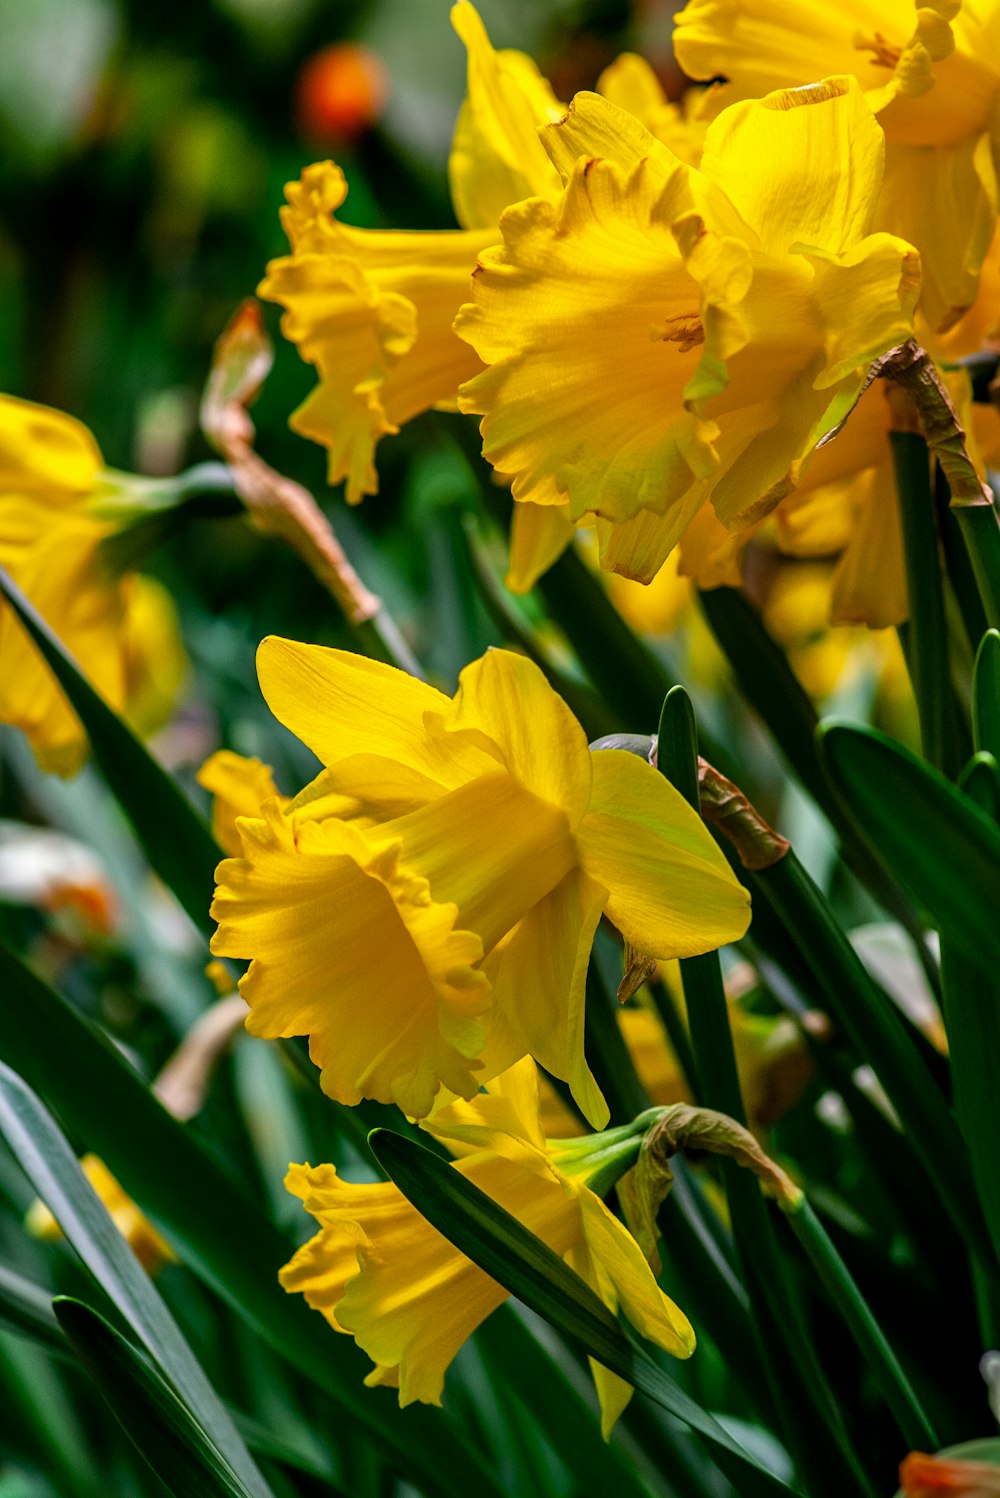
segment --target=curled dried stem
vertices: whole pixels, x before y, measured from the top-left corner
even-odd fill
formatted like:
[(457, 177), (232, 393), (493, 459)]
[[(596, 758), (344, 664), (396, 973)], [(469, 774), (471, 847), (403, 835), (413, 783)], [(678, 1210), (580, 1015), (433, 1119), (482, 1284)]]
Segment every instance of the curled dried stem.
[(255, 429), (247, 408), (255, 400), (272, 366), (272, 349), (256, 302), (249, 298), (241, 304), (217, 342), (211, 370), (201, 407), (201, 426), (208, 442), (223, 456), (232, 471), (235, 486), (254, 526), (264, 533), (277, 535), (293, 547), (331, 596), (350, 624), (361, 624), (376, 617), (381, 608), (381, 600), (367, 589), (349, 562), (330, 525), (311, 494), (303, 486), (277, 472), (254, 452)]
[(966, 446), (965, 433), (949, 394), (931, 357), (913, 338), (891, 350), (873, 363), (869, 379), (884, 378), (907, 400), (891, 396), (894, 430), (921, 432), (930, 450), (936, 457), (949, 483), (952, 507), (993, 505), (992, 494), (977, 473)]
[(698, 781), (701, 813), (705, 821), (717, 826), (734, 846), (745, 868), (762, 871), (779, 862), (790, 850), (790, 842), (772, 828), (740, 789), (700, 756), (698, 762)]

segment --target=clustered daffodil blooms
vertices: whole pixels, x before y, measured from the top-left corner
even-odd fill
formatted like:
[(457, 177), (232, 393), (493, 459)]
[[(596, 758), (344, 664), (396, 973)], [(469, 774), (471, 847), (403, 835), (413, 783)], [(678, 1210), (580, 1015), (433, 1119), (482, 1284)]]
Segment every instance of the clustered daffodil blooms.
[(921, 308), (932, 330), (943, 330), (956, 321), (975, 298), (978, 274), (995, 229), (997, 208), (996, 168), (1000, 97), (1000, 4), (992, 0), (800, 0), (691, 0), (676, 18), (675, 53), (681, 66), (693, 79), (726, 79), (714, 95), (717, 108), (783, 88), (809, 85), (831, 72), (854, 75), (887, 135), (886, 172), (875, 223), (917, 245), (925, 263)]
[(260, 646), (257, 671), (273, 714), (311, 748), (326, 768), (291, 803), (265, 799), (258, 816), (237, 818), (244, 854), (218, 867), (213, 953), (254, 959), (241, 984), (251, 1033), (271, 1037), (307, 1034), (325, 1092), (348, 1105), (366, 1097), (395, 1102), (411, 1117), (427, 1116), (440, 1086), (463, 1098), (527, 1054), (568, 1083), (582, 1111), (595, 1128), (606, 1124), (609, 1112), (583, 1055), (584, 982), (594, 931), (603, 912), (639, 950), (664, 958), (700, 953), (741, 937), (749, 921), (748, 899), (696, 813), (653, 767), (623, 749), (590, 753), (583, 730), (533, 662), (497, 649), (464, 669), (454, 699), (392, 667), (340, 651), (271, 638)]
[[(500, 241), (499, 219), (510, 204), (536, 196), (558, 199), (562, 178), (539, 139), (538, 127), (559, 119), (565, 111), (530, 57), (516, 50), (495, 51), (472, 3), (461, 0), (452, 9), (452, 23), (468, 52), (467, 93), (456, 124), (449, 161), (449, 183), (458, 228), (450, 231), (386, 231), (354, 228), (335, 217), (348, 193), (342, 169), (328, 161), (309, 166), (287, 190), (282, 219), (292, 253), (270, 262), (259, 292), (284, 307), (283, 331), (318, 372), (319, 384), (291, 418), (293, 429), (327, 447), (330, 483), (345, 481), (349, 504), (378, 489), (374, 458), (377, 441), (427, 409), (455, 409), (459, 386), (482, 367), (474, 351), (452, 332), (453, 320), (469, 294), (470, 279), (481, 251)], [(635, 54), (624, 54), (603, 73), (597, 87), (688, 159), (695, 159), (705, 129), (668, 100), (649, 65)]]
[(565, 117), (539, 134), (566, 183), (558, 202), (535, 198), (509, 209), (502, 220), (504, 245), (481, 254), (471, 301), (455, 325), (489, 367), (461, 389), (460, 408), (482, 414), (483, 454), (511, 484), (515, 500), (533, 506), (541, 537), (594, 515), (604, 567), (648, 582), (707, 500), (728, 530), (741, 530), (772, 510), (793, 488), (816, 443), (850, 413), (874, 357), (909, 337), (919, 282), (919, 255), (892, 235), (870, 232), (882, 177), (883, 135), (855, 79), (843, 77), (730, 107), (708, 129), (700, 170), (678, 159), (634, 119), (595, 95), (579, 94)]
[[(69, 415), (9, 396), (0, 396), (0, 563), (72, 653), (96, 689), (141, 732), (152, 732), (166, 720), (186, 665), (170, 596), (152, 580), (113, 570), (101, 546), (119, 528), (102, 504), (110, 481), (92, 433)], [(58, 684), (9, 606), (0, 602), (0, 719), (24, 730), (43, 769), (69, 775), (79, 768), (88, 751), (83, 729)]]
[[(432, 1228), (392, 1183), (350, 1184), (330, 1165), (292, 1165), (285, 1184), (319, 1223), (319, 1231), (295, 1255), (279, 1276), (286, 1290), (301, 1292), (338, 1332), (349, 1333), (376, 1365), (365, 1382), (398, 1387), (400, 1405), (418, 1401), (440, 1404), (446, 1370), (460, 1346), (509, 1293)], [(685, 1315), (658, 1286), (637, 1242), (590, 1186), (608, 1187), (607, 1164), (616, 1147), (623, 1153), (616, 1175), (631, 1163), (640, 1139), (629, 1126), (604, 1136), (548, 1142), (540, 1124), (537, 1072), (526, 1058), (490, 1082), (488, 1092), (443, 1106), (421, 1125), (457, 1156), (452, 1166), (511, 1213), (578, 1272), (614, 1313), (620, 1308), (640, 1333), (675, 1357), (688, 1357), (694, 1349), (694, 1333)], [(631, 1396), (632, 1386), (591, 1359), (606, 1438)]]

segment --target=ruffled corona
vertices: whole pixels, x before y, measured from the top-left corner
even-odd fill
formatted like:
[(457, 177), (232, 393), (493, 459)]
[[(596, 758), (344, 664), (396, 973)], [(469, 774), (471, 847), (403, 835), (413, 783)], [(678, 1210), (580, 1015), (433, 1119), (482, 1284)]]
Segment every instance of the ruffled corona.
[(483, 416), (484, 451), (522, 504), (555, 509), (561, 526), (595, 516), (603, 566), (645, 582), (654, 575), (706, 499), (729, 529), (748, 527), (795, 487), (800, 466), (819, 438), (851, 410), (872, 358), (909, 336), (919, 280), (919, 257), (904, 241), (869, 231), (881, 182), (882, 134), (854, 79), (842, 78), (728, 109), (708, 130), (701, 172), (684, 164), (631, 117), (595, 95), (579, 95), (564, 120), (540, 133), (566, 184), (561, 200), (531, 199), (507, 211), (501, 223), (505, 243), (481, 256), (471, 303), (455, 323), (488, 367), (462, 388), (460, 406)]
[[(99, 514), (96, 503), (105, 478), (102, 457), (90, 432), (68, 415), (12, 397), (0, 395), (0, 562), (79, 662), (90, 681), (111, 706), (126, 715), (141, 732), (159, 727), (168, 715), (185, 667), (172, 603), (162, 589), (142, 578), (115, 574), (105, 562), (102, 545), (117, 527)], [(0, 719), (24, 730), (42, 768), (64, 775), (74, 773), (86, 757), (87, 745), (82, 726), (33, 643), (8, 606), (0, 603)]]
[(266, 800), (258, 817), (238, 819), (244, 855), (220, 864), (213, 915), (220, 925), (211, 945), (215, 954), (254, 959), (240, 987), (251, 1009), (247, 1028), (263, 1036), (307, 1035), (327, 1093), (349, 1104), (365, 1096), (395, 1102), (410, 1116), (425, 1117), (440, 1086), (470, 1098), (484, 1081), (528, 1054), (569, 1084), (588, 1120), (602, 1128), (608, 1112), (583, 1056), (584, 980), (594, 931), (602, 912), (641, 950), (666, 957), (704, 952), (741, 936), (749, 920), (748, 900), (698, 817), (657, 771), (623, 750), (590, 755), (582, 729), (533, 664), (506, 651), (492, 651), (464, 671), (454, 700), (390, 667), (334, 650), (270, 638), (257, 657), (263, 691), (274, 714), (312, 749), (327, 768), (288, 806)]
[[(301, 1292), (338, 1332), (351, 1334), (376, 1365), (366, 1382), (397, 1387), (401, 1406), (416, 1401), (440, 1404), (446, 1370), (459, 1348), (491, 1312), (508, 1297), (506, 1291), (437, 1232), (391, 1183), (353, 1185), (343, 1180), (331, 1165), (291, 1167), (285, 1184), (319, 1223), (320, 1231), (301, 1248), (279, 1276), (286, 1290)], [(439, 1109), (423, 1126), (459, 1156), (453, 1167), (504, 1207), (574, 1268), (614, 1313), (620, 1308), (640, 1333), (676, 1357), (690, 1356), (695, 1336), (684, 1313), (659, 1289), (636, 1241), (589, 1188), (579, 1150), (561, 1151), (546, 1141), (540, 1125), (537, 1072), (526, 1059), (492, 1081), (489, 1092)], [(632, 1386), (591, 1361), (601, 1405), (605, 1438), (632, 1395)]]
[(780, 0), (691, 0), (676, 19), (675, 44), (677, 59), (691, 78), (729, 80), (716, 94), (716, 105), (763, 95), (774, 89), (806, 85), (834, 71), (856, 76), (887, 136), (885, 184), (875, 224), (917, 245), (925, 264), (921, 308), (933, 328), (941, 330), (953, 323), (974, 300), (979, 270), (993, 234), (997, 208), (995, 148), (1000, 81), (1000, 4), (995, 0), (976, 5), (947, 0), (915, 5), (908, 0)]

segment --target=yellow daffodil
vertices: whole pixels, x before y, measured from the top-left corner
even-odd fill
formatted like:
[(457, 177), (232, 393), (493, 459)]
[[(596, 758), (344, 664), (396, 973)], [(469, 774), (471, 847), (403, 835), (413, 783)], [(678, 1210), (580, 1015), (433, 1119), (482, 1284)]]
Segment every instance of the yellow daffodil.
[[(119, 1232), (126, 1241), (145, 1270), (153, 1275), (164, 1263), (174, 1261), (176, 1257), (168, 1244), (126, 1193), (101, 1159), (93, 1154), (87, 1154), (79, 1162), (89, 1183), (99, 1198)], [(55, 1241), (62, 1236), (61, 1228), (50, 1210), (39, 1200), (28, 1209), (25, 1226), (32, 1235), (42, 1240)]]
[(480, 252), (498, 240), (497, 220), (509, 203), (537, 193), (557, 193), (559, 177), (537, 139), (536, 127), (563, 112), (529, 57), (515, 51), (495, 52), (472, 4), (462, 0), (452, 10), (453, 25), (468, 49), (468, 93), (456, 126), (448, 172), (459, 230), (432, 232), (362, 230), (345, 225), (335, 217), (348, 191), (342, 171), (332, 161), (311, 166), (286, 191), (288, 206), (281, 212), (292, 253), (270, 263), (259, 294), (284, 306), (283, 331), (319, 373), (319, 384), (291, 419), (294, 429), (329, 448), (329, 482), (346, 481), (346, 498), (353, 503), (378, 489), (373, 456), (378, 439), (430, 407), (454, 408), (458, 386), (481, 366), (474, 353), (450, 329)]
[(726, 78), (716, 97), (717, 104), (764, 95), (774, 89), (807, 85), (832, 72), (851, 74), (858, 80), (887, 135), (885, 183), (875, 224), (916, 244), (924, 260), (923, 311), (933, 329), (948, 328), (974, 300), (978, 273), (995, 228), (997, 205), (995, 159), (1000, 91), (1000, 2), (948, 0), (846, 0), (691, 0), (676, 19), (675, 48), (679, 63), (693, 79)]
[[(286, 1290), (301, 1292), (338, 1332), (351, 1334), (376, 1365), (365, 1382), (397, 1387), (401, 1406), (416, 1401), (440, 1404), (446, 1370), (459, 1348), (487, 1316), (508, 1297), (506, 1291), (437, 1232), (390, 1182), (355, 1185), (343, 1180), (332, 1166), (292, 1165), (285, 1184), (319, 1223), (319, 1232), (299, 1250), (279, 1276)], [(675, 1357), (688, 1357), (694, 1349), (694, 1334), (686, 1317), (658, 1286), (636, 1241), (588, 1185), (588, 1165), (593, 1159), (579, 1141), (547, 1142), (540, 1124), (536, 1069), (525, 1059), (491, 1082), (489, 1092), (441, 1108), (422, 1126), (459, 1156), (452, 1166), (516, 1217), (584, 1278), (612, 1311), (622, 1310), (639, 1332)], [(606, 1438), (631, 1396), (632, 1386), (591, 1360)]]
[[(106, 479), (102, 457), (90, 432), (73, 418), (53, 410), (3, 395), (0, 399), (0, 561), (77, 660), (92, 683), (112, 707), (134, 717), (136, 727), (149, 732), (165, 720), (184, 669), (173, 607), (163, 590), (135, 576), (120, 576), (106, 563), (101, 544), (117, 530), (116, 522), (103, 516), (99, 501)], [(72, 774), (84, 760), (88, 748), (82, 727), (37, 650), (8, 606), (0, 604), (0, 719), (24, 730), (43, 769)]]
[[(459, 386), (482, 367), (476, 353), (451, 330), (454, 318), (469, 295), (471, 277), (481, 252), (500, 241), (499, 218), (512, 203), (537, 196), (558, 199), (563, 179), (539, 140), (538, 128), (559, 119), (565, 111), (529, 56), (514, 50), (495, 51), (472, 3), (461, 0), (452, 8), (452, 23), (468, 52), (467, 93), (455, 129), (449, 163), (449, 184), (459, 229), (451, 231), (386, 231), (353, 228), (336, 218), (348, 191), (342, 171), (332, 161), (309, 166), (287, 190), (282, 219), (292, 253), (271, 262), (259, 292), (284, 307), (283, 331), (318, 372), (319, 384), (291, 419), (293, 429), (327, 447), (330, 483), (346, 480), (346, 500), (354, 504), (378, 489), (374, 457), (378, 440), (428, 408), (455, 409)], [(696, 159), (704, 131), (689, 110), (670, 104), (648, 63), (628, 53), (604, 72), (597, 89), (632, 111), (685, 159)], [(529, 529), (524, 512), (517, 512), (512, 540), (511, 579), (523, 591), (551, 564), (573, 536), (573, 523), (550, 512)]]
[(700, 172), (680, 161), (634, 119), (595, 95), (579, 94), (564, 119), (539, 134), (567, 183), (558, 204), (538, 197), (508, 210), (502, 222), (504, 245), (481, 254), (471, 303), (455, 324), (489, 368), (462, 387), (461, 407), (483, 415), (484, 454), (511, 483), (515, 499), (573, 522), (594, 515), (604, 566), (644, 582), (652, 578), (706, 499), (729, 530), (752, 525), (794, 487), (800, 466), (818, 440), (850, 411), (872, 359), (909, 336), (919, 277), (917, 254), (902, 240), (869, 231), (881, 182), (883, 136), (854, 78), (841, 78), (727, 109), (708, 129)]
[(211, 945), (217, 955), (254, 959), (240, 987), (251, 1009), (247, 1029), (267, 1037), (307, 1034), (325, 1091), (346, 1104), (368, 1097), (395, 1102), (410, 1116), (426, 1116), (440, 1085), (464, 1098), (527, 1053), (570, 1085), (586, 1117), (601, 1128), (608, 1112), (583, 1055), (584, 979), (594, 931), (602, 911), (638, 949), (665, 957), (702, 952), (738, 938), (748, 925), (748, 900), (697, 815), (653, 768), (627, 751), (589, 752), (583, 730), (534, 664), (507, 651), (493, 651), (464, 670), (454, 699), (396, 669), (343, 652), (272, 638), (259, 648), (258, 667), (263, 693), (276, 716), (312, 749), (326, 768), (288, 807), (267, 799), (256, 818), (239, 818), (244, 856), (221, 863), (213, 915), (220, 925)]

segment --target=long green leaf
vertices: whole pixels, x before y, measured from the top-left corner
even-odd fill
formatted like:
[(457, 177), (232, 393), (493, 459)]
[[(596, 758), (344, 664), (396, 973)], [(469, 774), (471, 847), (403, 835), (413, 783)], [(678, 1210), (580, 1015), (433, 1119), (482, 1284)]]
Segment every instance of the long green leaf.
[(371, 1430), (402, 1473), (432, 1492), (463, 1497), (472, 1481), (483, 1498), (499, 1498), (500, 1491), (490, 1469), (459, 1428), (443, 1413), (416, 1406), (401, 1411), (391, 1390), (363, 1388), (368, 1362), (347, 1337), (334, 1335), (300, 1297), (285, 1294), (276, 1277), (296, 1246), (217, 1162), (194, 1132), (174, 1120), (101, 1033), (10, 953), (0, 947), (0, 1052), (105, 1162), (124, 1188), (154, 1220), (183, 1261), (272, 1346), (331, 1396), (358, 1424)]
[(0, 1061), (0, 1134), (92, 1275), (121, 1312), (179, 1398), (198, 1418), (205, 1430), (245, 1486), (249, 1498), (273, 1498), (223, 1406), (155, 1288), (111, 1220), (53, 1119), (24, 1081)]
[(793, 1489), (765, 1469), (670, 1378), (629, 1335), (584, 1281), (553, 1252), (492, 1199), (428, 1149), (381, 1128), (369, 1136), (373, 1154), (402, 1192), (437, 1230), (492, 1277), (582, 1349), (694, 1429), (710, 1445), (719, 1464), (744, 1495), (788, 1493)]
[(58, 1298), (53, 1304), (56, 1317), (102, 1397), (137, 1450), (175, 1498), (251, 1498), (254, 1490), (248, 1487), (219, 1450), (201, 1424), (144, 1357), (131, 1347), (98, 1313), (76, 1299)]
[(0, 589), (45, 659), (86, 730), (95, 761), (131, 822), (151, 866), (177, 897), (197, 927), (207, 933), (213, 928), (208, 914), (214, 888), (214, 871), (221, 854), (204, 822), (178, 786), (89, 683), (75, 660), (6, 571), (0, 566)]
[(820, 730), (821, 753), (835, 787), (861, 835), (879, 852), (914, 899), (926, 908), (937, 925), (967, 957), (981, 963), (997, 957), (997, 909), (1000, 902), (1000, 833), (989, 817), (940, 774), (896, 742), (876, 730), (830, 720)]

